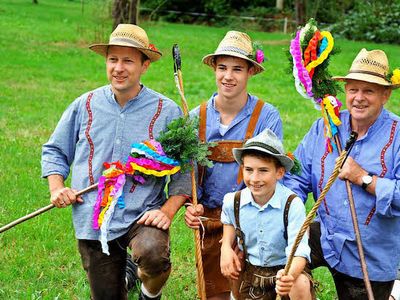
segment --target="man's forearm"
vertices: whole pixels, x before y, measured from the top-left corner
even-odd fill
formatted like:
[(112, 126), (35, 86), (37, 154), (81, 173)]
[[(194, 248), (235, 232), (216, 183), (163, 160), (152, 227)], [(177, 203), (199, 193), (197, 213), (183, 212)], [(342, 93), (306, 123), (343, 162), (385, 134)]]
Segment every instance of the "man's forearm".
[(55, 191), (65, 187), (64, 182), (64, 177), (58, 174), (52, 174), (54, 175), (50, 175), (46, 178), (48, 179), (49, 189), (50, 193), (52, 193)]
[(185, 196), (179, 195), (174, 195), (169, 198), (161, 208), (161, 211), (165, 213), (171, 221), (172, 221), (177, 211), (182, 207), (185, 202), (187, 198)]

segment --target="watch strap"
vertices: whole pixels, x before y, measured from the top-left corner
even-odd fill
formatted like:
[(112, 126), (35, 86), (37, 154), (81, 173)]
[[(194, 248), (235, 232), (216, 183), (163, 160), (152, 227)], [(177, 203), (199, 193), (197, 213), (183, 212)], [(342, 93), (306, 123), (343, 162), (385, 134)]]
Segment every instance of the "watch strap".
[[(371, 182), (367, 184), (368, 183), (363, 182), (361, 186), (365, 191), (367, 187), (371, 184), (372, 184), (373, 181), (371, 179)], [(371, 178), (376, 174), (373, 174), (370, 172), (368, 172), (368, 176), (370, 176)]]

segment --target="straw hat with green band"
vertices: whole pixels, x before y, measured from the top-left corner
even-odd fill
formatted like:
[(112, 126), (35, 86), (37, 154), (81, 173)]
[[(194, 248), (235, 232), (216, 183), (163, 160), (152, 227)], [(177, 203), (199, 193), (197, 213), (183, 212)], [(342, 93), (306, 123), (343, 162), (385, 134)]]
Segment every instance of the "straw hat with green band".
[(215, 67), (215, 56), (226, 55), (241, 58), (248, 61), (252, 63), (254, 67), (254, 74), (258, 74), (264, 71), (264, 67), (260, 64), (263, 59), (257, 63), (257, 59), (256, 53), (257, 49), (254, 49), (252, 42), (249, 36), (245, 33), (237, 31), (228, 31), (213, 54), (206, 55), (202, 60), (202, 62), (212, 67)]
[(91, 50), (105, 57), (106, 57), (107, 53), (108, 46), (117, 46), (130, 47), (135, 48), (140, 51), (144, 54), (149, 58), (151, 62), (157, 61), (163, 54), (157, 50), (154, 45), (150, 44), (148, 37), (146, 33), (141, 27), (131, 24), (119, 24), (115, 30), (111, 33), (108, 44), (94, 44), (88, 47)]
[(354, 60), (348, 73), (346, 76), (335, 76), (331, 78), (340, 81), (352, 80), (356, 80), (363, 81), (389, 87), (393, 89), (400, 87), (400, 84), (394, 84), (388, 80), (389, 69), (389, 65), (387, 57), (385, 53), (381, 50), (373, 50), (369, 51), (363, 48), (358, 54)]

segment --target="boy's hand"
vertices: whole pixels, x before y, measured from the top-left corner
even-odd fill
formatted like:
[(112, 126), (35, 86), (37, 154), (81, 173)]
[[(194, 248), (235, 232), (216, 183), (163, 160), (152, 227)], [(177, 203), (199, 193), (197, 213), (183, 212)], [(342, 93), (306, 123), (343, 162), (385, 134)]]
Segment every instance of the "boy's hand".
[(227, 246), (228, 247), (222, 247), (221, 250), (221, 259), (220, 263), (221, 269), (221, 273), (226, 277), (233, 280), (238, 280), (241, 270), (241, 262), (238, 256), (235, 252), (231, 247)]
[(277, 294), (281, 295), (281, 296), (289, 294), (290, 291), (294, 283), (294, 277), (291, 275), (284, 275), (284, 269), (282, 269), (278, 271), (276, 277), (277, 281), (276, 282), (276, 287), (275, 289)]
[(200, 222), (199, 217), (203, 215), (204, 213), (204, 208), (202, 204), (199, 204), (195, 206), (193, 205), (188, 206), (185, 213), (185, 222), (187, 226), (193, 229), (198, 229), (200, 225)]

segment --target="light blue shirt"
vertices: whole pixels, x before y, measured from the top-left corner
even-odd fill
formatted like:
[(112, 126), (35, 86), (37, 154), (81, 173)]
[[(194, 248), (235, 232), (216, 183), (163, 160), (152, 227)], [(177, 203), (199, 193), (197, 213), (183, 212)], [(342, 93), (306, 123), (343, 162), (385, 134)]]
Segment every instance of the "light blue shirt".
[[(278, 182), (274, 194), (266, 204), (260, 207), (254, 200), (250, 190), (246, 188), (242, 190), (241, 195), (239, 219), (241, 229), (244, 234), (248, 255), (248, 259), (251, 264), (258, 266), (269, 267), (281, 265), (285, 265), (291, 250), (297, 234), (301, 227), (305, 219), (305, 209), (304, 205), (299, 197), (293, 199), (289, 210), (287, 231), (288, 235), (287, 242), (284, 237), (284, 210), (287, 199), (293, 192)], [(232, 225), (236, 228), (234, 212), (234, 197), (235, 193), (229, 193), (224, 197), (221, 218), (221, 223)], [(295, 255), (303, 257), (310, 261), (310, 249), (308, 245), (308, 237), (306, 233), (299, 245)]]
[[(42, 156), (42, 176), (46, 177), (52, 174), (61, 174), (65, 180), (68, 176), (72, 165), (72, 188), (80, 190), (96, 182), (102, 174), (104, 162), (126, 161), (130, 152), (132, 143), (139, 143), (150, 138), (150, 131), (156, 139), (160, 132), (166, 129), (167, 124), (182, 114), (180, 108), (173, 101), (158, 93), (144, 86), (136, 97), (132, 99), (122, 108), (117, 102), (108, 84), (93, 91), (93, 97), (88, 101), (89, 92), (77, 98), (64, 112), (55, 130), (47, 143), (43, 145)], [(144, 212), (161, 207), (167, 198), (164, 192), (165, 184), (165, 178), (157, 178), (151, 175), (143, 185), (138, 185), (132, 190), (132, 179), (128, 178), (124, 188), (124, 200), (126, 207), (122, 209), (116, 207), (109, 228), (108, 240), (112, 240), (127, 232), (131, 224), (137, 220)], [(92, 229), (93, 206), (96, 200), (97, 189), (82, 196), (85, 203), (73, 205), (73, 222), (77, 238), (95, 240), (99, 238), (99, 232)], [(173, 175), (168, 189), (169, 195), (191, 194), (190, 174), (179, 174)]]
[[(236, 162), (226, 163), (215, 162), (213, 168), (207, 168), (203, 181), (203, 186), (198, 187), (198, 194), (199, 202), (209, 208), (221, 207), (224, 195), (229, 192), (235, 191), (243, 187), (237, 184), (237, 177), (239, 166)], [(214, 94), (209, 100), (207, 106), (206, 133), (206, 141), (209, 142), (220, 140), (243, 140), (244, 138), (251, 115), (258, 100), (256, 96), (248, 95), (248, 101), (241, 111), (237, 115), (222, 135), (220, 129), (220, 114), (215, 107), (215, 96), (218, 94)], [(278, 110), (270, 104), (265, 103), (261, 111), (254, 133), (256, 135), (263, 131), (266, 127), (270, 129), (282, 140), (282, 123)], [(191, 116), (198, 116), (200, 108), (198, 106), (190, 112)]]
[[(366, 135), (356, 141), (349, 155), (364, 169), (378, 176), (376, 184), (376, 196), (364, 191), (360, 186), (352, 184), (352, 189), (370, 281), (389, 281), (395, 279), (400, 256), (400, 133), (399, 117), (383, 109), (377, 120), (369, 129)], [(346, 189), (344, 181), (337, 179), (328, 192), (318, 211), (318, 220), (321, 224), (321, 243), (324, 256), (329, 265), (340, 272), (356, 278), (364, 278), (360, 265)], [(318, 198), (334, 168), (335, 160), (338, 156), (337, 151), (328, 154), (325, 149), (324, 127), (323, 120), (319, 119), (313, 125), (310, 130), (296, 149), (295, 154), (302, 164), (302, 173), (298, 176), (285, 176), (284, 183), (305, 201), (309, 192), (313, 192), (314, 200)], [(342, 124), (339, 128), (340, 132), (340, 138), (343, 148), (351, 132), (350, 117), (349, 111), (345, 110), (340, 113)]]

